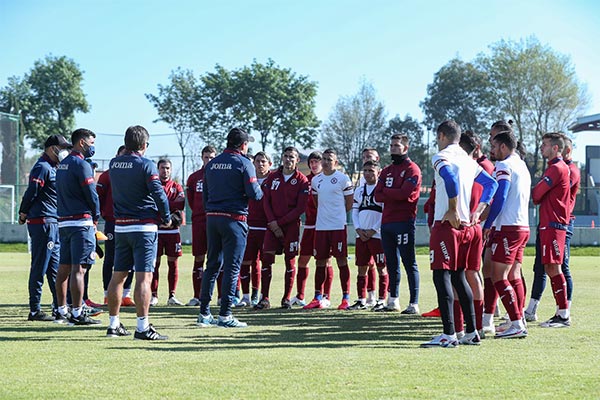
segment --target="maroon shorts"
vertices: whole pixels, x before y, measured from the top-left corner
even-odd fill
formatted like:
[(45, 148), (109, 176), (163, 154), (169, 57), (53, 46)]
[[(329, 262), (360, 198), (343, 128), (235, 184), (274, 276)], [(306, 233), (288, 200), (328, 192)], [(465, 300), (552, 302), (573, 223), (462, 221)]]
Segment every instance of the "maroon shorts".
[(298, 254), (300, 231), (300, 226), (299, 222), (289, 224), (284, 226), (279, 226), (285, 235), (281, 238), (277, 238), (271, 230), (267, 229), (264, 238), (263, 251), (268, 252), (275, 252), (276, 254), (280, 254), (284, 253), (288, 256), (294, 257)]
[(347, 257), (347, 235), (345, 226), (343, 230), (327, 230), (321, 231), (319, 230), (315, 231), (315, 239), (314, 243), (315, 249), (315, 260), (324, 260), (332, 256), (336, 258)]
[(260, 229), (254, 229), (250, 228), (248, 232), (247, 241), (246, 247), (243, 259), (244, 262), (250, 262), (258, 259), (262, 249), (266, 230)]
[(374, 259), (377, 266), (381, 268), (385, 266), (385, 258), (384, 253), (381, 242), (381, 239), (377, 238), (372, 238), (365, 242), (358, 238), (356, 239), (355, 254), (355, 262), (357, 266), (364, 266), (371, 265)]
[(479, 271), (481, 266), (482, 255), (483, 245), (483, 239), (482, 226), (479, 224), (469, 227), (470, 232), (465, 238), (467, 242), (466, 255), (466, 265), (464, 269), (474, 271)]
[(430, 239), (430, 266), (432, 270), (447, 270), (454, 271), (458, 269), (459, 253), (464, 253), (465, 245), (465, 237), (470, 228), (462, 226), (458, 229), (453, 228), (448, 221), (442, 223), (437, 220), (431, 228)]
[(169, 257), (178, 257), (182, 256), (182, 249), (180, 235), (179, 233), (158, 233), (158, 241), (157, 256), (159, 257), (165, 254)]
[(561, 230), (549, 227), (539, 227), (540, 247), (542, 254), (541, 261), (543, 265), (552, 264), (562, 264), (563, 260), (566, 236), (566, 230)]
[(314, 246), (315, 228), (307, 228), (305, 227), (303, 231), (302, 236), (300, 247), (300, 256), (314, 256)]
[(502, 226), (501, 229), (496, 231), (493, 238), (493, 242), (491, 248), (492, 254), (491, 258), (493, 262), (512, 265), (516, 262), (522, 263), (523, 257), (523, 252), (530, 235), (529, 226)]
[(192, 221), (192, 253), (194, 257), (206, 255), (207, 251), (206, 221), (198, 222)]

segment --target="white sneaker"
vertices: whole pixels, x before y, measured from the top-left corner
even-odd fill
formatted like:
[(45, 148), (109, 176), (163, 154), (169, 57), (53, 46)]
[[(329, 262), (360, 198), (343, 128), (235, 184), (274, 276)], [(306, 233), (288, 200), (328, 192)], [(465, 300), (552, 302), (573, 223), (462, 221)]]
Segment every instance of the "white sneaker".
[(501, 339), (504, 338), (523, 338), (527, 336), (527, 331), (526, 329), (521, 327), (517, 324), (515, 324), (511, 323), (510, 327), (501, 332), (496, 333), (495, 338)]
[(301, 299), (298, 299), (295, 295), (290, 301), (291, 305), (296, 305), (302, 307), (303, 307), (307, 304), (305, 300)]
[(189, 306), (200, 306), (200, 300), (197, 298), (191, 298), (186, 305)]
[(492, 320), (492, 323), (489, 325), (483, 325), (482, 330), (482, 332), (486, 335), (495, 335), (496, 331), (495, 327)]
[(460, 331), (455, 333), (457, 338), (459, 341), (465, 336), (465, 332), (464, 331)]
[(442, 334), (435, 337), (430, 341), (421, 344), (420, 347), (425, 348), (436, 347), (449, 348), (453, 348), (458, 347), (459, 343), (455, 335), (450, 335)]
[(158, 297), (152, 296), (150, 302), (150, 306), (156, 306), (158, 303)]
[(512, 326), (512, 322), (511, 321), (507, 321), (501, 324), (497, 327), (495, 329), (496, 332), (499, 333), (503, 332), (507, 330)]
[(321, 301), (321, 308), (330, 308), (331, 306), (331, 301), (329, 299), (325, 298), (324, 297)]
[(240, 308), (247, 307), (251, 305), (250, 299), (245, 297), (240, 300), (233, 306), (236, 308)]
[(463, 337), (459, 339), (459, 343), (462, 345), (480, 345), (481, 343), (481, 339), (476, 329), (475, 331), (463, 335)]
[(401, 311), (401, 314), (410, 315), (420, 314), (420, 312), (418, 304), (409, 304), (407, 308), (405, 310)]
[(167, 305), (173, 305), (181, 306), (185, 305), (174, 296), (173, 296), (169, 298), (167, 302)]

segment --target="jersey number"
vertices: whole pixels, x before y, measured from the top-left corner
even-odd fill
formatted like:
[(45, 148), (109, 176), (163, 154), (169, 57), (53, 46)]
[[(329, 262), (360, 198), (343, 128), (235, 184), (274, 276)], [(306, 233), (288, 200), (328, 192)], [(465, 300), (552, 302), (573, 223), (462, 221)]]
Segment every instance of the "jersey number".
[(392, 177), (386, 177), (385, 184), (387, 188), (392, 187), (394, 178)]
[(405, 234), (401, 234), (397, 235), (397, 244), (400, 245), (407, 245), (409, 240), (409, 234), (407, 233), (403, 233)]
[(277, 190), (280, 184), (280, 181), (278, 180), (274, 180), (273, 182), (272, 180), (271, 190)]

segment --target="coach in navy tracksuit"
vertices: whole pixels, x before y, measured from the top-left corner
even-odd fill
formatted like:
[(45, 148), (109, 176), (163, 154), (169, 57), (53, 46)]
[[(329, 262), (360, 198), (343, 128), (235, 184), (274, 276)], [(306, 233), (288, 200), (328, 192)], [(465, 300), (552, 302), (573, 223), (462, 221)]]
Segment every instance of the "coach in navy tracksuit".
[(29, 278), (29, 299), (30, 313), (27, 320), (34, 321), (50, 321), (55, 319), (41, 310), (41, 299), (44, 277), (45, 275), (53, 297), (53, 309), (57, 303), (55, 286), (58, 267), (60, 243), (58, 231), (57, 216), (56, 167), (58, 163), (68, 155), (69, 142), (62, 135), (52, 135), (44, 143), (44, 152), (30, 171), (28, 187), (23, 196), (19, 210), (19, 224), (27, 223), (27, 227), (31, 242), (31, 266)]
[[(241, 264), (245, 249), (248, 230), (247, 219), (249, 199), (260, 200), (263, 194), (258, 184), (254, 167), (251, 161), (245, 156), (248, 149), (248, 142), (253, 140), (243, 129), (234, 128), (227, 135), (227, 148), (218, 156), (209, 162), (205, 168), (205, 177), (203, 183), (203, 197), (207, 218), (207, 262), (202, 281), (200, 314), (198, 318), (198, 325), (207, 327), (214, 325), (225, 327), (247, 327), (246, 323), (240, 322), (231, 315), (231, 305), (234, 298)], [(215, 281), (221, 266), (219, 259), (222, 253), (223, 265), (222, 297), (218, 321), (212, 317), (209, 306)]]

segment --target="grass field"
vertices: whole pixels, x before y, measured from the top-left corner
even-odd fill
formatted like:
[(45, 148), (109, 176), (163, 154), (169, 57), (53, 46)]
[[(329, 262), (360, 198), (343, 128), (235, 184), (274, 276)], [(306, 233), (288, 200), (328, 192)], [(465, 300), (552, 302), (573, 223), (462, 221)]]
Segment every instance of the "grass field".
[[(454, 398), (467, 399), (490, 398), (600, 398), (600, 342), (595, 336), (600, 330), (599, 314), (600, 258), (596, 256), (579, 256), (571, 258), (575, 286), (572, 328), (553, 330), (530, 324), (528, 338), (520, 340), (484, 340), (480, 347), (465, 346), (454, 349), (420, 349), (419, 344), (442, 330), (437, 319), (363, 312), (282, 310), (276, 309), (261, 312), (235, 311), (240, 320), (249, 322), (250, 328), (237, 330), (202, 329), (195, 326), (197, 308), (167, 306), (166, 268), (161, 272), (160, 305), (151, 309), (151, 321), (161, 333), (171, 336), (168, 342), (141, 342), (128, 338), (104, 338), (108, 316), (101, 314), (102, 325), (94, 327), (66, 327), (50, 323), (27, 322), (27, 284), (29, 256), (22, 252), (0, 252), (0, 350), (2, 366), (0, 370), (0, 399), (77, 398), (108, 399), (223, 399), (359, 399)], [(421, 269), (421, 311), (427, 311), (436, 304), (426, 255), (417, 258)], [(191, 294), (191, 255), (185, 254), (180, 263), (179, 299), (186, 302)], [(93, 267), (90, 294), (93, 300), (102, 301), (101, 268)], [(278, 304), (281, 293), (283, 267), (278, 259), (273, 278), (273, 303)], [(554, 309), (554, 302), (547, 288), (539, 314), (541, 318), (550, 318)], [(122, 311), (122, 321), (131, 331), (135, 326), (135, 310), (128, 308)], [(524, 261), (527, 283), (531, 282), (532, 256)], [(404, 278), (401, 285), (401, 303), (407, 303), (407, 286)], [(336, 273), (333, 303), (337, 304), (340, 291)], [(43, 300), (47, 312), (50, 297), (46, 287)], [(351, 267), (353, 298), (355, 290), (355, 270)], [(313, 289), (312, 270), (307, 287)]]

